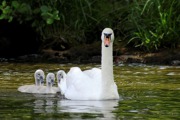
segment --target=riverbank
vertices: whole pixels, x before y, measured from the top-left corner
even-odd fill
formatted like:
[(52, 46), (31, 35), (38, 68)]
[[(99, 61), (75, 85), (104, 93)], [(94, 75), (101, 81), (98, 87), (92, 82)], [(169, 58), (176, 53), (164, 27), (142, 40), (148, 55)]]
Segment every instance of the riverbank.
[[(44, 62), (63, 63), (100, 63), (101, 61), (101, 49), (99, 41), (98, 43), (89, 44), (77, 46), (73, 47), (68, 50), (60, 51), (49, 49), (44, 49), (38, 53), (34, 54), (31, 54), (20, 56), (13, 58), (0, 58), (0, 62)], [(113, 53), (114, 57), (114, 64), (118, 65), (124, 63), (124, 64), (133, 63), (153, 64), (166, 65), (180, 65), (180, 48), (174, 49), (164, 49), (160, 50), (157, 52), (146, 52), (126, 47), (120, 47), (116, 45), (115, 44)]]

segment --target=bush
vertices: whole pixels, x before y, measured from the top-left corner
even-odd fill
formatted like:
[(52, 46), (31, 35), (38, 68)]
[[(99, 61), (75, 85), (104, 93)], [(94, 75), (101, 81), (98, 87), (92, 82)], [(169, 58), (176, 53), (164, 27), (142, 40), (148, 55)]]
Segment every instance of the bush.
[(41, 39), (43, 42), (43, 47), (46, 48), (54, 46), (55, 49), (61, 48), (65, 48), (69, 46), (73, 46), (79, 44), (87, 43), (91, 43), (95, 41), (100, 39), (100, 34), (104, 27), (111, 27), (114, 29), (116, 36), (116, 43), (119, 39), (128, 45), (132, 45), (141, 49), (148, 51), (156, 51), (163, 47), (173, 48), (177, 47), (180, 42), (180, 35), (179, 37), (180, 29), (180, 0), (113, 0), (57, 0), (54, 1), (50, 0), (15, 0), (7, 2), (6, 0), (2, 0), (0, 7), (1, 12), (0, 19), (5, 19), (10, 22), (14, 19), (18, 21), (23, 24), (29, 22), (32, 26), (41, 35)]
[(180, 7), (180, 1), (178, 0), (143, 0), (140, 2), (135, 1), (134, 5), (131, 10), (132, 11), (129, 15), (130, 19), (133, 24), (131, 25), (135, 26), (135, 27), (132, 33), (132, 38), (128, 41), (134, 43), (135, 47), (139, 47), (144, 48), (149, 51), (155, 51), (159, 49), (164, 47), (173, 48), (177, 47), (177, 46), (180, 42), (180, 38), (179, 34), (180, 30), (180, 13), (179, 15)]

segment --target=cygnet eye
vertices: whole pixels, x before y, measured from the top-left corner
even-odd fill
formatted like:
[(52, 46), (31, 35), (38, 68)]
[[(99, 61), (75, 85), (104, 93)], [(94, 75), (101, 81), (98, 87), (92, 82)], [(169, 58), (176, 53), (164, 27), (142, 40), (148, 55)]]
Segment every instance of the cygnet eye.
[(60, 72), (59, 77), (62, 78), (63, 78), (63, 76)]

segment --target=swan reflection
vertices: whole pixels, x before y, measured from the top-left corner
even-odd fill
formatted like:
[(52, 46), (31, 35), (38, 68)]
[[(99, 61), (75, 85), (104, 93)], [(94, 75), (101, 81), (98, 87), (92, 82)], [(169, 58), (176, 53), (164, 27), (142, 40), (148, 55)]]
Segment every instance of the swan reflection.
[(57, 103), (57, 99), (54, 94), (33, 94), (36, 99), (33, 103), (34, 105), (34, 113), (56, 113), (57, 109), (56, 111), (57, 104), (55, 103)]
[(34, 101), (34, 113), (56, 113), (60, 114), (63, 113), (67, 113), (74, 114), (72, 113), (80, 114), (84, 113), (97, 114), (101, 114), (103, 118), (107, 118), (112, 119), (116, 117), (112, 111), (116, 110), (116, 108), (118, 105), (119, 100), (101, 101), (80, 101), (64, 100), (60, 100), (57, 98), (43, 98), (37, 97), (39, 98)]
[(60, 112), (66, 112), (81, 113), (102, 113), (100, 112), (106, 113), (111, 112), (116, 109), (114, 108), (119, 105), (117, 100), (103, 101), (79, 101), (63, 100), (59, 100), (57, 104)]

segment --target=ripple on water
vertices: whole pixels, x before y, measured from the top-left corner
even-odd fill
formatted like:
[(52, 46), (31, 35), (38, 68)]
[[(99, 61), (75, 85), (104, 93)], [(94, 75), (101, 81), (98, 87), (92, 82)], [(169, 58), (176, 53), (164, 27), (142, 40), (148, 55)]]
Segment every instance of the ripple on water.
[(0, 73), (0, 119), (41, 119), (45, 120), (52, 119), (78, 119), (94, 119), (98, 120), (103, 119), (113, 120), (120, 119), (159, 119), (163, 120), (168, 119), (178, 119), (180, 111), (179, 104), (180, 99), (178, 96), (180, 93), (180, 70), (178, 66), (159, 66), (141, 65), (135, 64), (119, 66), (114, 66), (114, 77), (116, 82), (118, 86), (119, 93), (123, 98), (123, 100), (115, 102), (116, 101), (73, 101), (61, 99), (58, 95), (52, 96), (36, 95), (20, 93), (17, 90), (18, 87), (24, 84), (34, 84), (34, 71), (39, 68), (43, 69), (47, 74), (49, 71), (53, 72), (57, 72), (58, 69), (64, 69), (67, 71), (73, 66), (80, 66), (82, 70), (94, 67), (100, 67), (100, 65), (93, 64), (83, 65), (66, 64), (62, 65), (58, 64), (1, 64)]
[(170, 73), (165, 74), (169, 76), (180, 75), (180, 73), (174, 72), (168, 72)]

